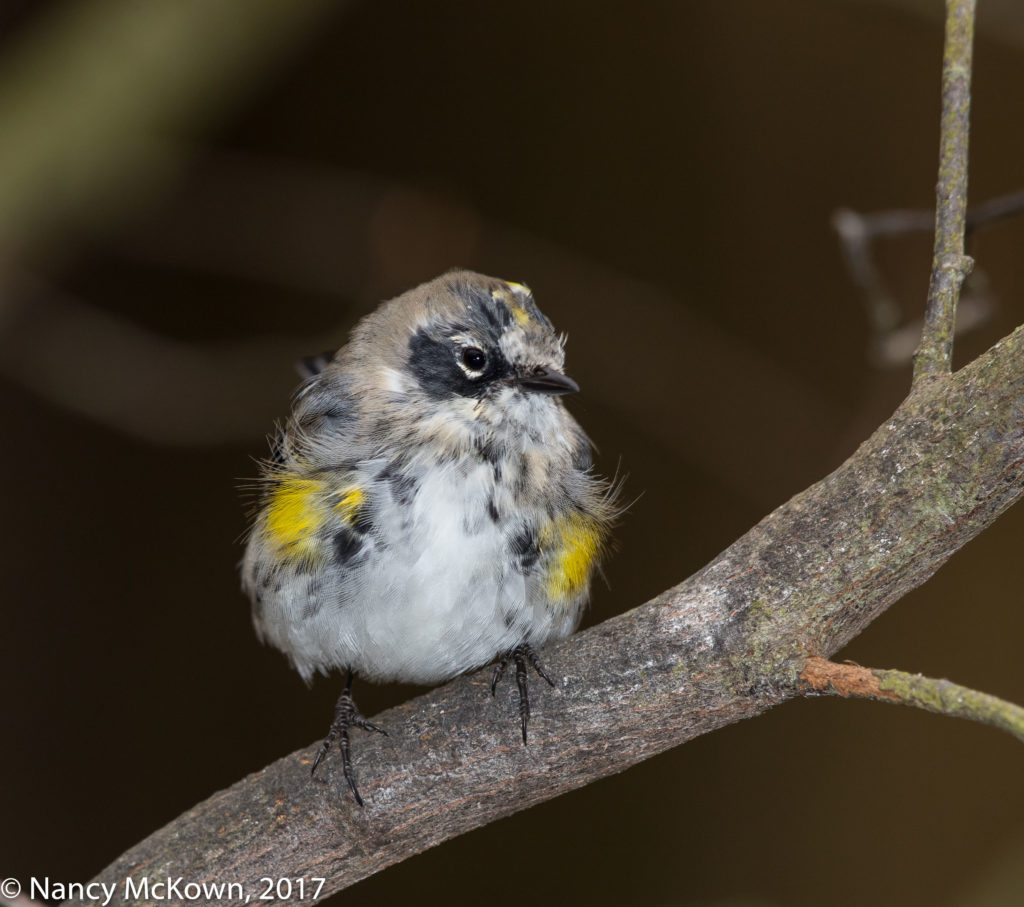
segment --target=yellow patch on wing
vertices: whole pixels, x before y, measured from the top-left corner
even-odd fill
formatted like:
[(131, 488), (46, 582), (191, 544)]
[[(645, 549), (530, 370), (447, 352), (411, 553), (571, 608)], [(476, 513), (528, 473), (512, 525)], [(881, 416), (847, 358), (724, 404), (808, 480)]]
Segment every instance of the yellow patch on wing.
[(322, 546), (320, 532), (331, 515), (331, 505), (346, 523), (353, 523), (365, 498), (364, 492), (356, 486), (349, 486), (333, 492), (323, 480), (292, 475), (285, 475), (277, 479), (267, 501), (264, 531), (268, 542), (284, 558), (309, 564), (319, 562), (325, 557)]
[(584, 592), (589, 584), (591, 574), (604, 549), (605, 532), (601, 525), (593, 519), (577, 514), (557, 519), (541, 530), (538, 541), (541, 551), (549, 551), (551, 556), (547, 577), (547, 591), (550, 599), (563, 601), (572, 599)]

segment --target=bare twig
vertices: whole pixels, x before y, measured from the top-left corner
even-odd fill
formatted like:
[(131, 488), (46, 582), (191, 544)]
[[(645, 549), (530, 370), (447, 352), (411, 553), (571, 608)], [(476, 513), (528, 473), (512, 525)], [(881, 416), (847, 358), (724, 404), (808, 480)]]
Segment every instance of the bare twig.
[(897, 670), (864, 668), (858, 665), (836, 663), (820, 657), (810, 657), (800, 677), (809, 693), (828, 693), (848, 698), (860, 698), (899, 703), (939, 714), (972, 720), (1004, 730), (1024, 742), (1024, 708), (993, 696), (945, 680), (926, 677)]
[(947, 10), (942, 85), (942, 109), (934, 252), (923, 334), (914, 359), (914, 384), (927, 377), (948, 375), (952, 368), (952, 352), (957, 303), (962, 282), (971, 269), (972, 262), (964, 253), (964, 235), (967, 200), (967, 176), (971, 66), (975, 8), (975, 0), (947, 0)]

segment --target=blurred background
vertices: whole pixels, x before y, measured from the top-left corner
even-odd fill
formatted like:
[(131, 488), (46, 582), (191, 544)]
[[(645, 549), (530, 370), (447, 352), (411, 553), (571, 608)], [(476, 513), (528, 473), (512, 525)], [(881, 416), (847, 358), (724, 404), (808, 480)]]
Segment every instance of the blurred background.
[[(457, 265), (528, 283), (554, 324), (569, 333), (569, 371), (584, 388), (569, 405), (598, 445), (602, 470), (625, 472), (632, 506), (587, 622), (625, 611), (690, 575), (777, 505), (839, 465), (904, 397), (927, 285), (931, 237), (921, 230), (873, 240), (867, 260), (845, 256), (834, 222), (854, 238), (865, 223), (836, 211), (927, 210), (934, 204), (943, 4), (894, 0), (552, 3), (207, 0), (6, 0), (0, 10), (0, 458), (2, 780), (0, 876), (86, 881), (130, 846), (203, 798), (324, 734), (341, 682), (333, 677), (307, 690), (279, 654), (256, 642), (236, 575), (247, 506), (241, 491), (296, 383), (295, 358), (342, 344), (353, 321), (384, 299)], [(627, 772), (417, 856), (344, 892), (344, 902), (473, 905), (508, 894), (536, 904), (773, 905), (921, 904), (975, 907), (1024, 903), (1024, 748), (994, 729), (878, 704), (822, 699), (797, 702), (692, 742)], [(932, 581), (894, 607), (837, 657), (937, 675), (1023, 703), (1021, 557), (1024, 511), (1016, 508), (949, 562)], [(983, 0), (975, 58), (970, 200), (980, 203), (1024, 188), (1024, 5)], [(1024, 320), (1023, 219), (1013, 217), (977, 231), (957, 364), (967, 362)], [(359, 703), (369, 716), (418, 692), (414, 688), (363, 686)]]

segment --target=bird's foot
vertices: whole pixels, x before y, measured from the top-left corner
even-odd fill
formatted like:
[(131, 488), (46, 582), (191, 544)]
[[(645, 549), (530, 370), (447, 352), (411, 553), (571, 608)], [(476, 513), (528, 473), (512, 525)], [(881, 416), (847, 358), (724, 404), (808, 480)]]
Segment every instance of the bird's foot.
[(543, 668), (535, 651), (530, 644), (524, 642), (516, 646), (502, 656), (495, 669), (491, 683), (492, 696), (496, 695), (496, 689), (509, 663), (514, 661), (516, 672), (516, 679), (519, 695), (519, 711), (523, 742), (527, 743), (527, 727), (530, 713), (527, 664), (541, 677), (554, 688), (555, 682)]
[(311, 771), (312, 776), (334, 742), (338, 742), (342, 758), (343, 773), (356, 802), (361, 808), (364, 804), (355, 783), (350, 754), (349, 728), (354, 727), (381, 733), (387, 736), (387, 731), (366, 719), (359, 711), (351, 695), (353, 673), (349, 671), (344, 689), (336, 704), (334, 718), (328, 733), (314, 761)]

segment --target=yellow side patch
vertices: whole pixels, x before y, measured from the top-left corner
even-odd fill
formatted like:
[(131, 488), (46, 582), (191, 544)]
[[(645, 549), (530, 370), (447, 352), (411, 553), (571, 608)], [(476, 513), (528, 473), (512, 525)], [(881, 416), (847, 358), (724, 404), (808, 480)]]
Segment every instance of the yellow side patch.
[(348, 486), (333, 492), (323, 480), (290, 475), (284, 475), (278, 479), (268, 499), (265, 522), (265, 534), (268, 542), (284, 558), (314, 564), (324, 558), (319, 532), (331, 516), (331, 506), (348, 525), (354, 523), (365, 500), (365, 493), (357, 486)]
[(599, 524), (592, 519), (579, 515), (560, 518), (542, 529), (538, 541), (542, 551), (550, 551), (551, 558), (547, 580), (547, 590), (550, 598), (563, 601), (574, 598), (584, 591), (589, 583), (591, 573), (603, 550), (605, 533)]
[(321, 481), (297, 476), (284, 476), (275, 484), (267, 505), (265, 528), (268, 541), (283, 556), (306, 561), (318, 559), (319, 553), (316, 538), (317, 532), (324, 522), (324, 509), (322, 505), (324, 486)]

